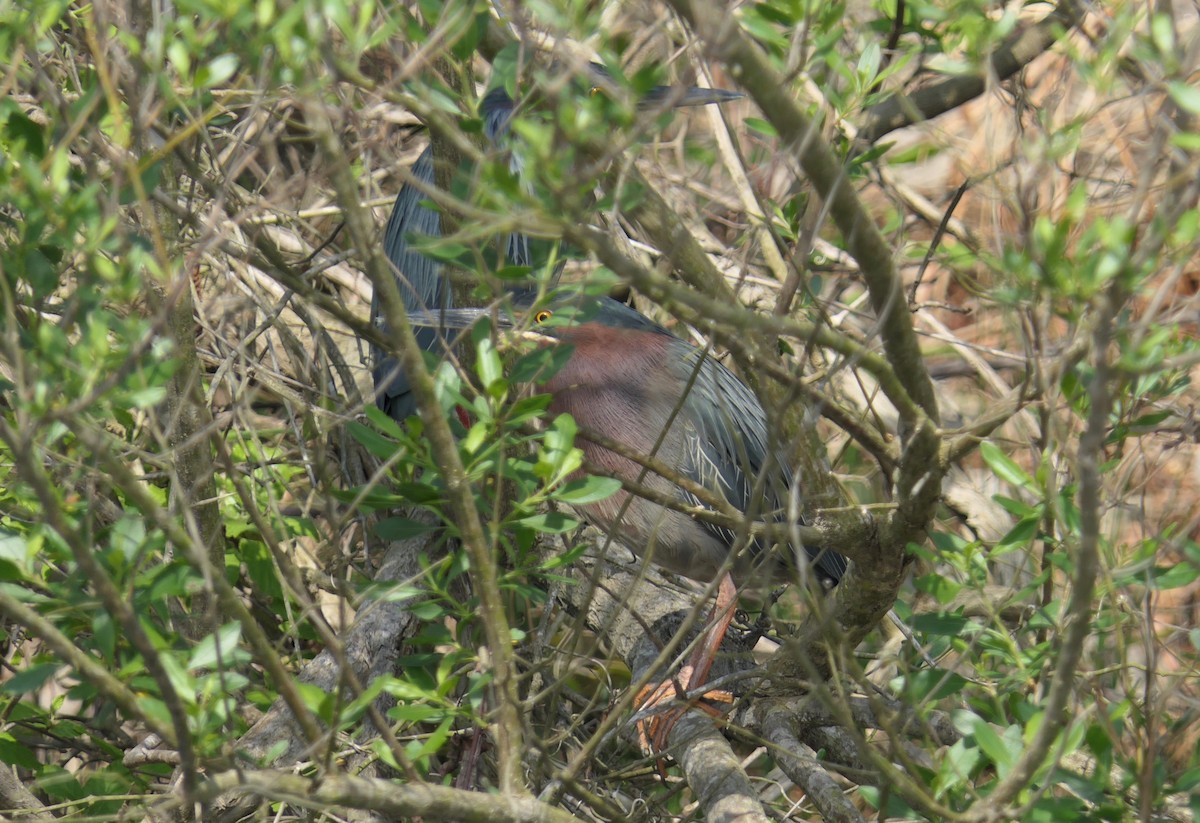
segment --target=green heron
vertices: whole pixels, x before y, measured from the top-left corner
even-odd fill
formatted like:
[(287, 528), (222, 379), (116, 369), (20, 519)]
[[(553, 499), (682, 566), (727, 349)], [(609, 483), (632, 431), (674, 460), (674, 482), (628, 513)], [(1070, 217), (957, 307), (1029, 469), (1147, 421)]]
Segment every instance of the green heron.
[[(421, 184), (403, 186), (395, 202), (385, 230), (384, 250), (396, 273), (401, 295), (408, 311), (437, 313), (452, 307), (450, 290), (441, 275), (441, 264), (411, 247), (413, 237), (441, 237), (441, 214), (423, 204), (427, 199), (425, 192), (435, 184), (432, 147), (422, 153), (412, 168), (413, 179)], [(377, 347), (372, 347), (373, 376), (377, 406), (395, 420), (402, 421), (416, 411), (408, 380), (395, 360)], [(740, 98), (742, 94), (725, 90), (690, 87), (657, 86), (646, 93), (638, 102), (639, 109), (674, 108), (719, 103)], [(497, 87), (486, 94), (479, 106), (485, 135), (493, 146), (501, 147), (508, 139), (510, 118), (516, 105), (503, 87)], [(524, 235), (513, 233), (507, 239), (505, 246), (506, 258), (511, 265), (533, 266), (528, 240)], [(445, 347), (443, 336), (435, 326), (417, 329), (417, 342), (426, 352)], [(614, 86), (609, 74), (602, 66), (592, 63), (587, 68), (588, 91), (594, 91)], [(388, 330), (382, 317), (378, 295), (373, 295), (371, 311), (375, 323), (386, 335)], [(519, 176), (522, 171), (520, 153), (513, 153), (511, 163), (512, 172)]]
[[(705, 506), (704, 502), (670, 478), (648, 471), (638, 462), (587, 438), (619, 444), (631, 454), (650, 456), (747, 515), (770, 521), (784, 519), (795, 488), (786, 456), (771, 447), (765, 410), (748, 386), (711, 354), (681, 339), (632, 308), (611, 298), (567, 296), (546, 302), (534, 291), (522, 290), (511, 294), (513, 309), (533, 325), (548, 345), (565, 344), (573, 348), (565, 364), (542, 383), (551, 398), (550, 415), (570, 413), (580, 428), (577, 442), (590, 464), (628, 482), (641, 484), (688, 507)], [(689, 692), (703, 684), (731, 618), (737, 595), (732, 576), (780, 579), (798, 572), (828, 589), (838, 584), (848, 567), (846, 558), (831, 550), (804, 545), (805, 562), (771, 553), (771, 540), (756, 539), (730, 567), (726, 562), (739, 541), (734, 531), (623, 491), (603, 501), (577, 507), (583, 517), (660, 566), (699, 582), (722, 578), (707, 634), (679, 677)], [(449, 310), (436, 317), (414, 318), (414, 323), (439, 323), (446, 327), (467, 327), (491, 311), (487, 308)], [(670, 682), (655, 687), (643, 704), (665, 703), (673, 691)], [(661, 750), (673, 720), (655, 733), (655, 746)], [(518, 325), (513, 319), (499, 318), (504, 326)]]

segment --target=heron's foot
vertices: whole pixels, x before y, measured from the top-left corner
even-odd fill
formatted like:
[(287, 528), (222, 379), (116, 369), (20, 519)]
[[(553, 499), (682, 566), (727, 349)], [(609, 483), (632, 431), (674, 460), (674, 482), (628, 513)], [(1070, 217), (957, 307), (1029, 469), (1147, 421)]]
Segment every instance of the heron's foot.
[[(734, 702), (734, 695), (728, 691), (713, 690), (688, 700), (684, 703), (655, 713), (636, 723), (640, 748), (645, 754), (658, 756), (658, 768), (661, 775), (666, 776), (662, 754), (666, 751), (671, 731), (688, 710), (696, 708), (719, 720)], [(686, 698), (686, 694), (675, 679), (656, 684), (649, 684), (640, 691), (635, 702), (641, 712), (671, 703), (676, 697)], [(726, 704), (723, 709), (712, 703)]]
[[(720, 581), (717, 599), (702, 638), (677, 678), (656, 684), (649, 684), (639, 692), (636, 702), (641, 710), (657, 707), (670, 702), (678, 696), (685, 704), (637, 723), (640, 747), (648, 754), (658, 755), (665, 752), (671, 730), (688, 709), (694, 706), (720, 719), (725, 712), (703, 702), (708, 699), (732, 705), (734, 699), (731, 693), (713, 690), (689, 700), (687, 692), (694, 692), (704, 685), (733, 616), (733, 611), (737, 600), (735, 588), (730, 574), (725, 574)], [(658, 762), (660, 775), (666, 776), (661, 756)]]

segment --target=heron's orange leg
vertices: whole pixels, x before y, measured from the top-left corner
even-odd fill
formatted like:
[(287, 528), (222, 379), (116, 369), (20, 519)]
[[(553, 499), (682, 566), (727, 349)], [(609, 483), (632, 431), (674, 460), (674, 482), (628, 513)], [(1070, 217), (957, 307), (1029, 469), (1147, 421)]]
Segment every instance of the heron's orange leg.
[[(719, 584), (716, 602), (708, 620), (708, 626), (701, 641), (676, 678), (645, 686), (639, 694), (636, 702), (641, 709), (658, 706), (668, 702), (675, 696), (682, 696), (704, 685), (733, 617), (737, 594), (731, 575), (726, 574)], [(670, 731), (692, 704), (717, 718), (723, 713), (699, 701), (641, 721), (637, 725), (640, 745), (648, 754), (665, 751)], [(700, 698), (732, 703), (733, 699), (729, 692), (709, 692)]]

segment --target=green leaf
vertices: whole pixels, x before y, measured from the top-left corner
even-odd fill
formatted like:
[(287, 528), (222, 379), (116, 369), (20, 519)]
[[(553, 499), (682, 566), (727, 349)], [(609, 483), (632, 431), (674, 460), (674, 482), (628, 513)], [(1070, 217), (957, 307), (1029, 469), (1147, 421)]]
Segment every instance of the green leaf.
[(347, 429), (351, 436), (363, 446), (374, 456), (382, 460), (392, 459), (401, 447), (395, 442), (384, 437), (374, 430), (356, 421), (350, 421), (347, 425)]
[[(426, 236), (416, 236), (412, 238), (412, 246), (424, 255), (444, 262), (455, 263), (464, 258), (468, 257), (470, 250), (463, 244), (440, 240), (431, 240)], [(434, 202), (422, 200), (422, 205), (433, 210), (441, 210)]]
[(356, 721), (384, 690), (388, 676), (380, 676), (371, 681), (366, 688), (341, 710), (340, 721), (344, 724)]
[(189, 671), (196, 671), (219, 665), (229, 667), (234, 661), (234, 654), (241, 637), (241, 623), (232, 621), (219, 628), (217, 632), (202, 639), (193, 650), (188, 666)]
[(445, 717), (447, 713), (446, 709), (418, 703), (411, 703), (407, 704), (399, 704), (389, 709), (387, 715), (390, 719), (412, 723), (431, 722), (439, 720)]
[(0, 560), (8, 561), (25, 573), (29, 573), (31, 569), (29, 562), (31, 557), (26, 540), (23, 535), (0, 528)]
[(363, 601), (404, 603), (426, 595), (426, 591), (417, 587), (394, 583), (385, 583), (381, 584), (372, 584), (360, 590), (359, 594)]
[(131, 407), (139, 409), (146, 409), (151, 408), (161, 403), (166, 396), (166, 388), (159, 386), (151, 386), (130, 391), (127, 396), (128, 401)]
[(964, 784), (976, 768), (981, 759), (979, 749), (973, 746), (968, 746), (965, 739), (961, 739), (952, 746), (947, 751), (940, 770), (939, 783), (939, 798), (946, 789), (955, 787)]
[(196, 706), (197, 698), (199, 691), (196, 681), (181, 665), (177, 657), (170, 653), (164, 653), (159, 655), (160, 664), (168, 679), (170, 686), (184, 703), (189, 706)]
[(572, 505), (583, 505), (597, 502), (607, 499), (621, 489), (621, 482), (614, 478), (595, 476), (589, 476), (569, 482), (553, 493), (552, 497), (558, 501)]
[(127, 559), (132, 560), (137, 554), (146, 539), (146, 532), (145, 521), (140, 517), (127, 514), (114, 523), (110, 536), (110, 545)]
[(929, 636), (939, 636), (956, 638), (962, 636), (971, 622), (967, 617), (954, 614), (930, 613), (913, 616), (909, 621), (911, 627), (914, 632)]
[(56, 662), (37, 664), (15, 674), (0, 685), (0, 692), (16, 695), (39, 690), (62, 668), (62, 664)]
[[(443, 500), (442, 492), (436, 487), (427, 483), (417, 482), (397, 483), (394, 489), (401, 502), (422, 505), (436, 505)], [(429, 472), (423, 475), (421, 479), (429, 479)]]
[(864, 89), (870, 86), (877, 76), (881, 60), (881, 52), (878, 42), (871, 40), (860, 54), (856, 72)]
[(45, 139), (43, 129), (27, 116), (15, 105), (10, 105), (4, 113), (4, 128), (5, 136), (14, 144), (9, 148), (16, 149), (23, 147), (28, 154), (40, 161), (45, 155)]
[(117, 631), (111, 614), (102, 610), (97, 610), (94, 614), (92, 622), (92, 630), (96, 648), (109, 660), (115, 659)]
[(515, 522), (519, 525), (529, 528), (541, 533), (552, 534), (558, 534), (567, 532), (579, 527), (579, 521), (567, 515), (557, 512), (547, 512), (545, 513), (522, 518)]
[(1189, 587), (1200, 575), (1200, 569), (1192, 563), (1186, 561), (1167, 567), (1155, 567), (1152, 574), (1151, 581), (1154, 588), (1162, 591)]
[(368, 421), (388, 437), (400, 440), (406, 436), (404, 431), (397, 421), (372, 403), (366, 407), (364, 411)]
[(531, 267), (527, 266), (509, 265), (504, 265), (499, 268), (493, 273), (496, 278), (507, 281), (525, 281), (530, 275), (532, 271)]
[(333, 699), (331, 695), (323, 689), (312, 684), (297, 682), (295, 686), (306, 708), (328, 722)]
[(454, 717), (447, 717), (439, 725), (436, 730), (429, 734), (424, 740), (418, 739), (411, 742), (404, 747), (410, 762), (418, 762), (439, 751), (449, 738), (451, 733), (451, 726), (454, 721)]
[[(62, 801), (68, 800), (77, 801), (83, 800), (87, 794), (78, 781), (76, 776), (54, 764), (48, 764), (43, 767), (41, 776), (36, 780), (31, 788), (43, 791), (51, 800)], [(57, 733), (62, 734), (61, 729), (55, 729)]]
[(997, 550), (1010, 550), (1027, 546), (1032, 542), (1038, 533), (1041, 517), (1039, 515), (1024, 518), (1015, 525), (997, 544)]
[(1150, 29), (1153, 42), (1160, 52), (1164, 55), (1174, 55), (1176, 50), (1175, 27), (1172, 14), (1158, 13), (1152, 16)]
[(914, 579), (914, 587), (919, 591), (924, 592), (934, 597), (939, 603), (944, 605), (952, 602), (962, 589), (963, 585), (951, 579), (939, 574), (931, 574)]
[[(966, 551), (973, 544), (959, 535), (939, 530), (930, 532), (930, 540), (938, 553), (948, 555), (960, 554)], [(909, 551), (915, 551), (921, 547), (917, 544), (909, 544)]]
[(518, 400), (509, 407), (506, 419), (510, 425), (516, 426), (528, 421), (542, 416), (552, 401), (552, 396), (545, 394), (540, 394)]
[(473, 455), (479, 451), (483, 446), (490, 444), (492, 437), (492, 432), (486, 424), (481, 421), (473, 424), (465, 436), (460, 442), (460, 447), (463, 452), (468, 455)]
[(9, 734), (4, 732), (0, 732), (0, 762), (8, 766), (17, 766), (38, 773), (41, 768), (41, 763), (33, 753)]
[(771, 138), (778, 138), (778, 133), (774, 126), (767, 121), (760, 118), (752, 117), (747, 117), (743, 122), (747, 129)]
[(919, 669), (905, 675), (895, 684), (898, 689), (904, 689), (910, 695), (912, 702), (934, 700), (940, 700), (960, 692), (969, 682), (962, 676), (952, 672), (935, 669)]
[(486, 32), (490, 17), (486, 12), (479, 12), (464, 27), (464, 31), (451, 48), (453, 53), (461, 62), (468, 60), (484, 36)]
[(408, 611), (419, 620), (426, 621), (430, 621), (437, 620), (445, 616), (447, 612), (445, 607), (441, 604), (435, 601), (424, 601), (409, 606)]
[(266, 545), (258, 540), (243, 540), (240, 545), (241, 559), (249, 579), (260, 597), (269, 598), (278, 601), (282, 596), (282, 586), (277, 575), (273, 559)]
[(1009, 513), (1021, 519), (1040, 516), (1042, 511), (1040, 507), (1030, 505), (1026, 503), (1004, 495), (996, 494), (992, 499)]
[(479, 330), (484, 336), (476, 342), (476, 360), (475, 369), (481, 383), (494, 398), (499, 399), (507, 390), (507, 383), (504, 378), (502, 361), (493, 341), (487, 331), (486, 327), (478, 326)]
[(375, 526), (375, 533), (382, 539), (388, 541), (401, 541), (427, 534), (439, 527), (434, 524), (430, 524), (419, 521), (397, 516), (384, 519)]
[(548, 346), (534, 349), (516, 359), (510, 371), (510, 379), (514, 383), (544, 382), (554, 376), (566, 363), (571, 358), (572, 348), (567, 346)]
[(1034, 486), (1033, 480), (1018, 464), (1005, 454), (994, 444), (989, 441), (984, 441), (980, 447), (981, 456), (996, 475), (996, 476), (1014, 486), (1030, 489)]
[(226, 53), (215, 58), (206, 65), (197, 71), (196, 80), (196, 85), (201, 88), (211, 88), (221, 84), (233, 76), (238, 66), (238, 58), (235, 54)]
[(981, 718), (976, 718), (971, 733), (980, 748), (996, 766), (998, 774), (1002, 777), (1010, 770), (1023, 746), (1020, 737), (1020, 727), (1013, 726), (1006, 730), (1003, 736), (997, 733), (993, 727)]
[(1192, 85), (1178, 81), (1168, 82), (1168, 91), (1173, 101), (1181, 108), (1191, 114), (1200, 114), (1200, 89)]
[[(580, 544), (580, 545), (572, 547), (566, 551), (548, 556), (539, 566), (540, 569), (547, 572), (570, 565), (581, 556), (585, 554), (588, 548), (587, 544)], [(571, 582), (568, 578), (563, 582)]]

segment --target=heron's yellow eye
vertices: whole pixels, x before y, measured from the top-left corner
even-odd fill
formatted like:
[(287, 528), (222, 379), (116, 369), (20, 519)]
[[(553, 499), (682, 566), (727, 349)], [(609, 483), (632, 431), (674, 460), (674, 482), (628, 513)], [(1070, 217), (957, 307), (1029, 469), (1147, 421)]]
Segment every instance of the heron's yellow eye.
[(553, 315), (553, 311), (546, 309), (541, 309), (535, 313), (534, 318), (535, 322), (539, 324), (544, 323), (550, 319)]
[(589, 96), (595, 96), (599, 94), (602, 94), (604, 90), (601, 86), (592, 86), (589, 90)]

